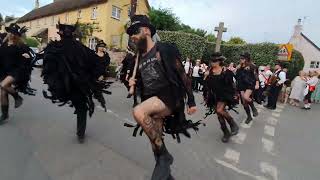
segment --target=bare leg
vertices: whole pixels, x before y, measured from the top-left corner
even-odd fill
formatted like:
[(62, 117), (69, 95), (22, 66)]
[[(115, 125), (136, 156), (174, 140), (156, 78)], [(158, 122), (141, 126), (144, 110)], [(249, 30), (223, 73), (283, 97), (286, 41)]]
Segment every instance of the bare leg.
[(223, 118), (226, 122), (227, 121), (230, 126), (231, 131), (231, 135), (234, 135), (238, 134), (239, 128), (235, 121), (234, 120), (231, 116), (225, 109), (226, 104), (223, 102), (218, 102), (217, 105), (216, 111), (219, 117)]
[(249, 95), (244, 92), (246, 91), (241, 91), (241, 93), (242, 103), (245, 111), (247, 115), (247, 119), (246, 119), (245, 123), (248, 124), (252, 121), (251, 111), (248, 103), (249, 102), (252, 100)]
[(166, 148), (162, 138), (162, 130), (163, 118), (171, 114), (170, 110), (166, 106), (158, 97), (151, 97), (135, 107), (133, 111), (133, 115), (138, 124), (141, 126), (149, 138), (155, 155), (156, 161), (156, 165), (152, 175), (152, 180), (164, 180), (169, 178), (171, 173), (170, 166), (173, 161), (173, 157), (169, 153)]
[(13, 82), (14, 84), (15, 79), (11, 76), (7, 76), (1, 83), (1, 89), (4, 91), (6, 91), (6, 93), (12, 95), (15, 100), (15, 108), (17, 108), (21, 106), (23, 101), (22, 97), (18, 95), (18, 94), (14, 89), (12, 86)]

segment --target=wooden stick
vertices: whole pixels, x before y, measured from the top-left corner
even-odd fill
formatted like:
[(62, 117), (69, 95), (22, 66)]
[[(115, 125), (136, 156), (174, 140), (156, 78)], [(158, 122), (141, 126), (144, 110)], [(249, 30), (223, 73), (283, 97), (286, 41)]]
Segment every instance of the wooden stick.
[[(132, 76), (130, 79), (135, 79), (136, 77), (138, 66), (139, 62), (138, 64), (139, 58), (139, 51), (136, 55), (135, 64)], [(131, 86), (129, 91), (129, 95), (132, 96), (133, 95), (135, 90), (135, 86)]]

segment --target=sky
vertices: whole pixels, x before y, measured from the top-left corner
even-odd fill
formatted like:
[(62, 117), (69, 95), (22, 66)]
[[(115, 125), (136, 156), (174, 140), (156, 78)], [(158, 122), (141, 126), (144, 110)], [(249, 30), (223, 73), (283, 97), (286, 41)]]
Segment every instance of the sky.
[[(320, 47), (320, 13), (319, 9), (320, 5), (320, 0), (149, 0), (150, 5), (156, 8), (168, 8), (179, 17), (181, 22), (195, 28), (201, 28), (214, 33), (214, 27), (218, 26), (219, 22), (224, 22), (228, 30), (223, 36), (223, 40), (227, 40), (231, 37), (240, 37), (250, 43), (268, 42), (281, 43), (287, 43), (292, 35), (294, 26), (299, 18), (303, 19), (303, 32)], [(34, 0), (0, 0), (1, 8), (0, 13), (4, 15), (9, 15), (22, 16), (34, 7)], [(54, 0), (40, 0), (40, 7), (53, 1)]]

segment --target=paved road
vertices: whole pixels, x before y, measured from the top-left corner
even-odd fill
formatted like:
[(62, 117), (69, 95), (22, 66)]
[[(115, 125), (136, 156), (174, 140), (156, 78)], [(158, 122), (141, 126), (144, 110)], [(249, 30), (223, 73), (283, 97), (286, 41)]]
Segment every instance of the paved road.
[[(10, 122), (0, 127), (0, 180), (111, 180), (146, 180), (150, 178), (154, 165), (151, 149), (145, 136), (135, 138), (131, 136), (133, 130), (122, 127), (124, 122), (134, 122), (130, 116), (132, 101), (125, 98), (126, 92), (122, 85), (115, 83), (111, 89), (113, 95), (107, 97), (108, 103), (108, 111), (104, 112), (97, 106), (95, 115), (88, 121), (87, 134), (88, 138), (85, 144), (78, 145), (75, 135), (76, 121), (71, 108), (63, 107), (58, 107), (43, 98), (40, 92), (44, 87), (39, 76), (40, 71), (35, 71), (33, 75), (32, 87), (40, 89), (36, 97), (25, 96), (24, 105), (19, 109), (10, 109)], [(320, 105), (315, 105), (312, 111), (305, 111), (288, 106), (280, 105), (278, 110), (272, 112), (259, 106), (260, 116), (256, 118), (252, 124), (245, 126), (242, 122), (245, 118), (243, 111), (239, 107), (240, 115), (232, 113), (241, 127), (239, 135), (233, 138), (229, 144), (220, 143), (221, 132), (215, 115), (206, 120), (207, 127), (201, 127), (199, 134), (194, 133), (191, 140), (183, 138), (181, 144), (177, 144), (170, 136), (166, 137), (168, 149), (174, 156), (173, 174), (177, 180), (282, 180), (319, 180), (320, 157), (318, 154), (320, 146), (319, 133), (320, 119)], [(199, 93), (196, 96), (200, 111), (192, 118), (196, 120), (202, 119), (204, 112)]]

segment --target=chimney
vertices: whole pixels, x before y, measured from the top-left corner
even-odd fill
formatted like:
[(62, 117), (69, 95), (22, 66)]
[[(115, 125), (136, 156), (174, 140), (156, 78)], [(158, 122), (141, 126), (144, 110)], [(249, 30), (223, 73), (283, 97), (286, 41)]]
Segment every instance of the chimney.
[(296, 26), (295, 24), (294, 31), (294, 36), (296, 37), (300, 35), (303, 29), (302, 23), (302, 19), (298, 19), (298, 22)]
[(39, 8), (40, 4), (39, 6), (39, 0), (35, 0), (35, 9)]

